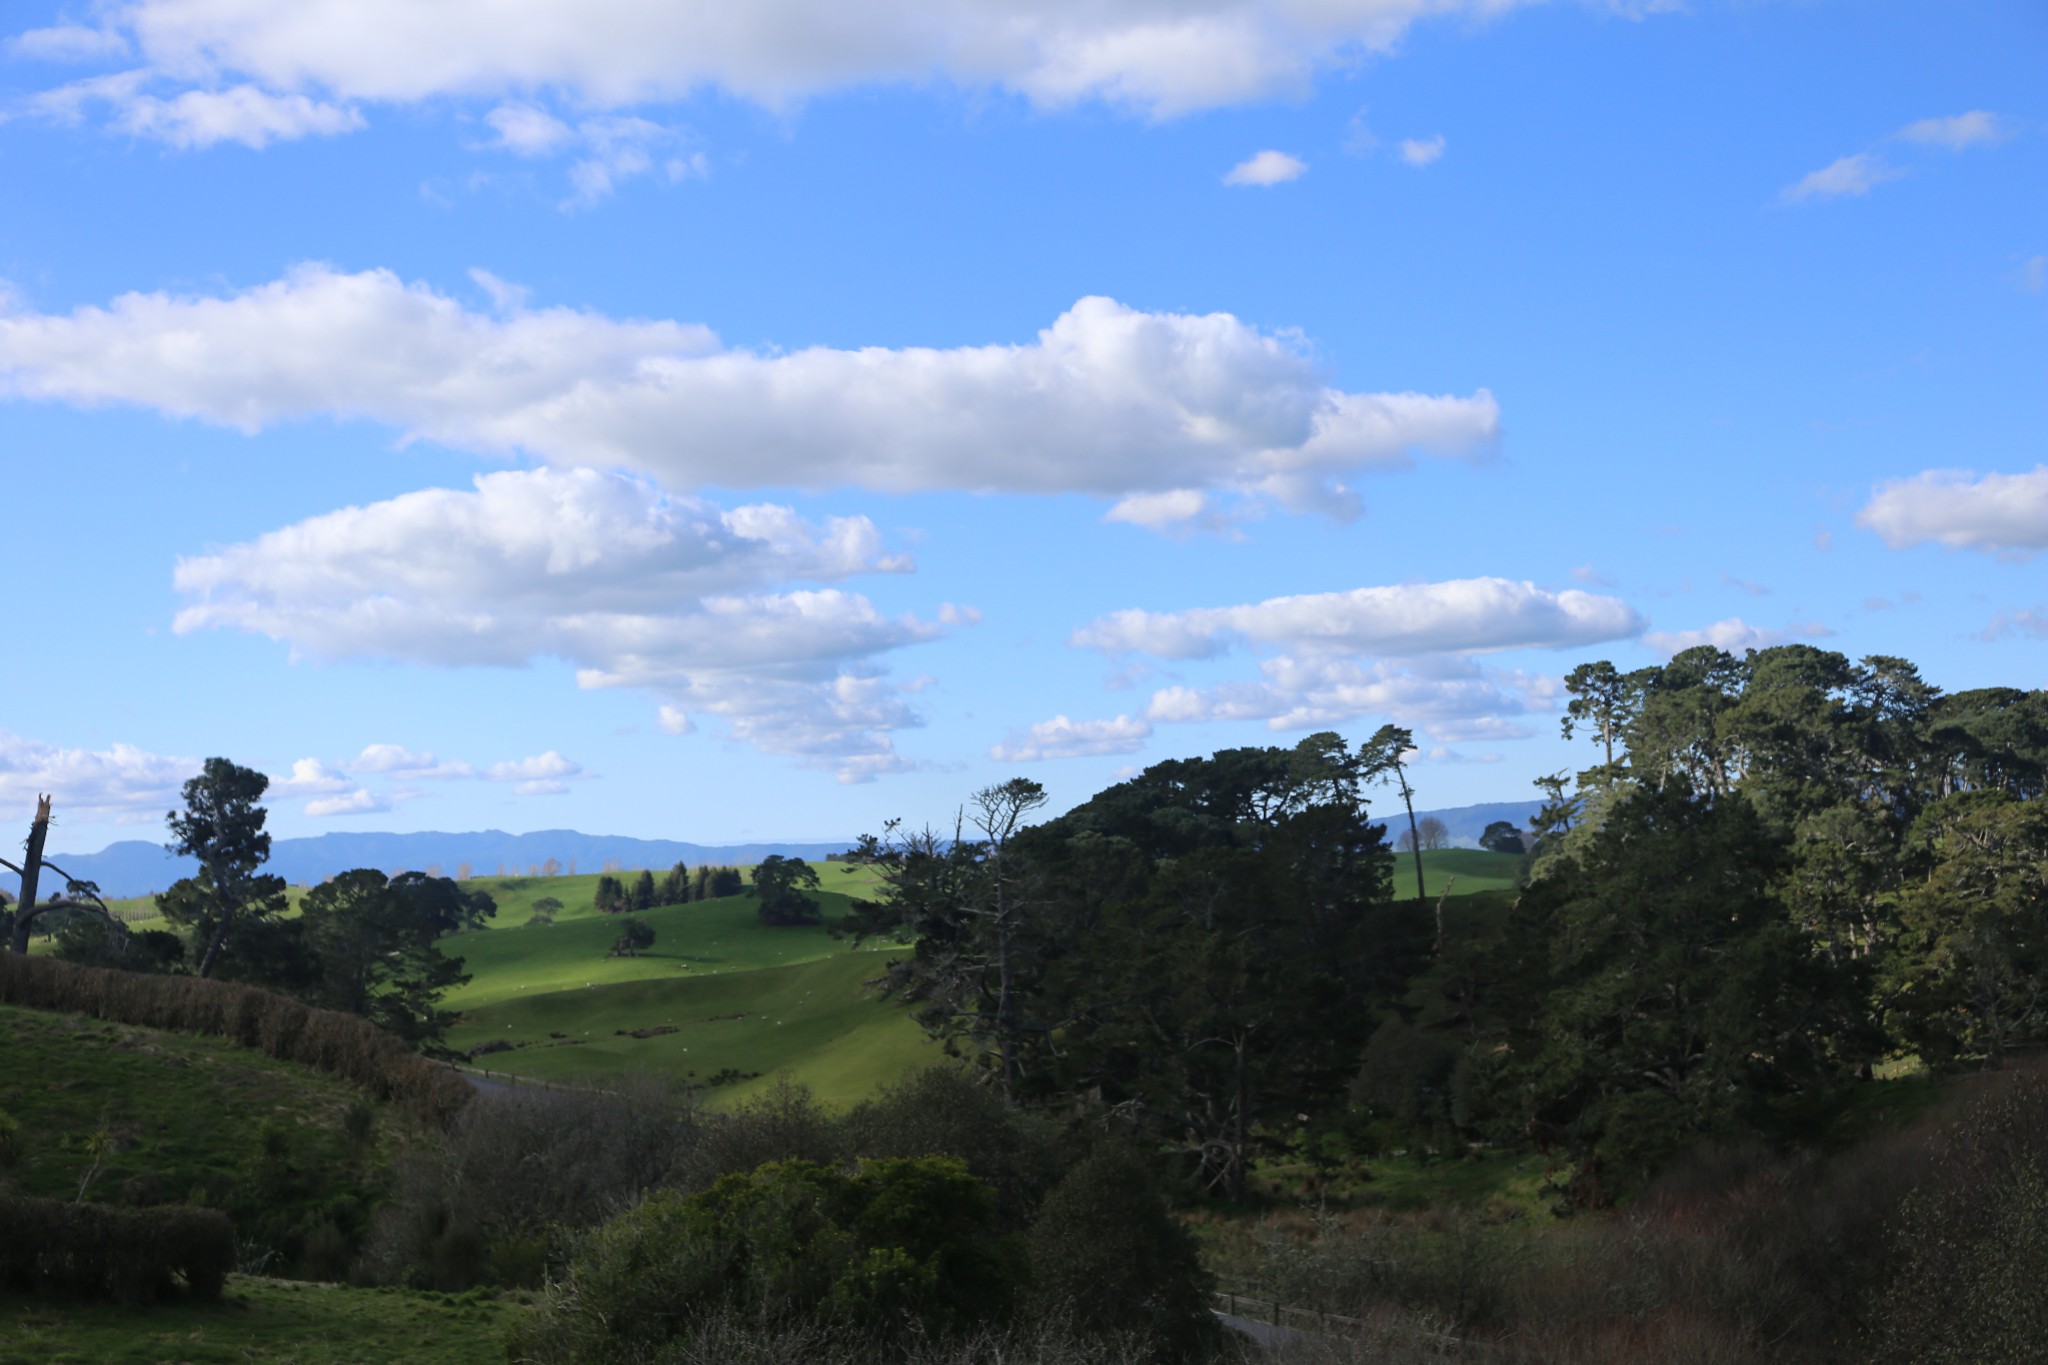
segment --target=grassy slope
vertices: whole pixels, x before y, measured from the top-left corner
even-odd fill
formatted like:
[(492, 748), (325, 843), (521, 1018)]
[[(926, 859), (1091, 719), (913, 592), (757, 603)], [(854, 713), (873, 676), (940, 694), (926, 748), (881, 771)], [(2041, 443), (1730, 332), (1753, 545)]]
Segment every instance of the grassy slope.
[[(462, 1051), (491, 1039), (512, 1042), (516, 1050), (483, 1055), (478, 1062), (492, 1069), (572, 1082), (640, 1070), (702, 1081), (730, 1069), (757, 1078), (718, 1087), (711, 1099), (729, 1104), (786, 1077), (808, 1085), (827, 1103), (850, 1103), (942, 1056), (903, 1010), (876, 997), (867, 985), (884, 970), (887, 949), (852, 950), (820, 928), (764, 927), (753, 899), (735, 897), (639, 912), (656, 933), (654, 948), (630, 959), (605, 956), (618, 933), (618, 921), (591, 908), (596, 876), (550, 879), (479, 879), (472, 884), (497, 898), (500, 910), (489, 931), (452, 940), (443, 949), (462, 956), (473, 980), (447, 999), (464, 1017), (448, 1041)], [(845, 914), (853, 902), (846, 892), (872, 889), (871, 871), (821, 864), (821, 905), (828, 920)], [(533, 902), (546, 895), (564, 902), (552, 925), (527, 926)], [(672, 1026), (678, 1031), (644, 1039), (619, 1036), (618, 1031)]]
[[(69, 1015), (0, 1005), (0, 1108), (20, 1122), (23, 1154), (15, 1168), (0, 1173), (0, 1183), (30, 1194), (71, 1199), (91, 1164), (85, 1140), (104, 1126), (114, 1144), (89, 1197), (110, 1202), (180, 1202), (199, 1190), (208, 1204), (231, 1209), (282, 1206), (320, 1193), (311, 1187), (369, 1162), (394, 1139), (389, 1121), (380, 1117), (368, 1148), (358, 1151), (345, 1135), (342, 1117), (363, 1097), (339, 1080), (214, 1039), (159, 1032)], [(285, 1155), (265, 1160), (264, 1129), (284, 1134)]]
[[(1453, 896), (1513, 888), (1520, 855), (1496, 853), (1477, 849), (1426, 850), (1422, 855), (1424, 886), (1428, 897), (1442, 896), (1448, 883)], [(1415, 882), (1413, 853), (1398, 853), (1396, 857), (1393, 886), (1396, 897), (1412, 897)]]
[(0, 1365), (159, 1365), (164, 1362), (285, 1365), (483, 1365), (505, 1359), (500, 1339), (515, 1309), (506, 1301), (478, 1293), (454, 1296), (389, 1289), (371, 1290), (235, 1276), (220, 1304), (171, 1304), (137, 1309), (0, 1296)]

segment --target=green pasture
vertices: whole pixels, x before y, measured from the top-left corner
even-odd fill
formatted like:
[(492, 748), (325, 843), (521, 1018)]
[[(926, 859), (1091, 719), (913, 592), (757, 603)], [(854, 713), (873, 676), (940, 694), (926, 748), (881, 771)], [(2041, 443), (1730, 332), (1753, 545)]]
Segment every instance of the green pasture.
[(10, 1169), (0, 1169), (0, 1182), (23, 1193), (70, 1200), (85, 1180), (90, 1200), (134, 1204), (195, 1201), (227, 1210), (286, 1212), (328, 1198), (337, 1179), (360, 1183), (396, 1141), (395, 1126), (379, 1109), (370, 1111), (368, 1132), (350, 1136), (347, 1115), (366, 1106), (362, 1094), (337, 1079), (215, 1039), (130, 1027), (73, 1014), (0, 1006), (0, 1029), (8, 1041), (0, 1051), (0, 1110), (17, 1123), (18, 1153)]
[(500, 1338), (517, 1310), (515, 1302), (476, 1290), (459, 1296), (394, 1289), (357, 1288), (233, 1275), (219, 1304), (177, 1303), (133, 1308), (0, 1296), (0, 1365), (297, 1365), (484, 1365), (505, 1360)]
[[(632, 957), (607, 956), (619, 935), (621, 917), (590, 912), (574, 917), (563, 915), (550, 925), (526, 925), (530, 913), (514, 918), (501, 909), (493, 929), (441, 939), (442, 952), (462, 958), (472, 981), (445, 996), (446, 1007), (466, 1012), (523, 995), (611, 985), (632, 981), (677, 981), (795, 964), (849, 951), (846, 943), (833, 939), (822, 926), (764, 926), (759, 921), (758, 902), (748, 897), (732, 897), (632, 912), (656, 932), (654, 945)], [(844, 895), (819, 894), (827, 921), (845, 915), (852, 904)]]
[[(1427, 897), (1443, 896), (1447, 886), (1453, 896), (1514, 888), (1521, 855), (1475, 849), (1453, 848), (1422, 852), (1424, 886)], [(1412, 897), (1415, 884), (1414, 853), (1397, 853), (1393, 880), (1394, 896), (1404, 899)]]
[[(758, 1093), (779, 1078), (807, 1085), (827, 1104), (850, 1104), (944, 1056), (900, 1006), (877, 997), (870, 984), (886, 966), (886, 954), (841, 949), (829, 956), (811, 956), (790, 964), (691, 976), (674, 975), (504, 996), (469, 1010), (449, 1036), (450, 1045), (465, 1051), (485, 1041), (509, 1041), (514, 1049), (480, 1055), (476, 1066), (567, 1083), (598, 1082), (633, 1072), (704, 1083), (729, 1070), (754, 1078), (720, 1086), (706, 1095), (713, 1104), (726, 1104)], [(646, 1037), (630, 1037), (632, 1030), (674, 1029)]]

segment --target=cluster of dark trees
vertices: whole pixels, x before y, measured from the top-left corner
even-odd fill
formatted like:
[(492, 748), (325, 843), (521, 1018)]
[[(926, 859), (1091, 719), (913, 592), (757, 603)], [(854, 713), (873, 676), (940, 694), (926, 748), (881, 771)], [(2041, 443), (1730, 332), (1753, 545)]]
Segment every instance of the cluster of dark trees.
[[(236, 981), (274, 990), (319, 1008), (357, 1015), (416, 1045), (435, 1045), (453, 1017), (437, 1005), (445, 990), (468, 981), (460, 959), (444, 955), (436, 941), (478, 928), (497, 911), (490, 895), (426, 873), (352, 869), (306, 892), (297, 917), (286, 918), (287, 888), (281, 877), (261, 871), (272, 845), (261, 800), (269, 781), (265, 775), (216, 756), (182, 787), (184, 809), (167, 813), (173, 852), (198, 859), (199, 871), (154, 897), (171, 930), (131, 931), (107, 910), (90, 884), (68, 879), (63, 899), (36, 906), (58, 910), (57, 956), (86, 965)], [(24, 913), (16, 911), (14, 951), (26, 951)], [(39, 812), (38, 831), (47, 824), (47, 802)], [(31, 864), (39, 840), (31, 836)]]
[[(1045, 794), (1023, 778), (977, 792), (951, 838), (894, 825), (859, 851), (884, 869), (889, 895), (844, 922), (855, 934), (899, 934), (917, 944), (890, 973), (925, 1025), (1017, 1102), (1124, 1114), (1185, 1155), (1211, 1189), (1238, 1196), (1256, 1153), (1312, 1129), (1388, 1119), (1445, 1147), (1480, 1139), (1547, 1144), (1576, 1158), (1592, 1199), (1636, 1181), (1698, 1138), (1745, 1131), (1798, 1140), (1879, 1060), (1914, 1054), (1936, 1069), (1980, 1065), (2048, 1038), (2048, 695), (2003, 687), (1943, 695), (1906, 662), (1789, 646), (1736, 656), (1702, 647), (1631, 675), (1594, 663), (1571, 673), (1567, 733), (1591, 732), (1601, 760), (1584, 774), (1549, 778), (1520, 897), (1487, 928), (1447, 940), (1428, 904), (1394, 897), (1395, 859), (1363, 796), (1374, 780), (1398, 780), (1408, 735), (1390, 726), (1353, 752), (1336, 735), (1156, 765), (1055, 820), (1026, 824)], [(1491, 846), (1512, 852), (1522, 832), (1490, 829)]]
[(917, 946), (891, 967), (891, 982), (931, 1032), (987, 1068), (998, 1090), (1016, 1102), (1094, 1106), (1123, 1117), (1187, 1157), (1206, 1187), (1241, 1199), (1254, 1153), (1303, 1113), (1341, 1104), (1372, 1026), (1427, 956), (1432, 934), (1424, 907), (1392, 899), (1394, 860), (1382, 827), (1369, 821), (1363, 787), (1396, 767), (1410, 737), (1390, 727), (1353, 753), (1336, 734), (1315, 734), (1292, 748), (1246, 748), (1156, 765), (1051, 822), (1024, 823), (1046, 798), (1039, 784), (1021, 778), (978, 792), (953, 838), (895, 827), (862, 844), (861, 856), (883, 867), (890, 894), (845, 922), (855, 933), (903, 933)]
[(738, 869), (729, 867), (698, 867), (693, 875), (683, 862), (678, 862), (658, 880), (651, 870), (643, 870), (630, 883), (618, 876), (607, 873), (599, 877), (594, 896), (594, 909), (607, 914), (622, 913), (742, 894), (744, 879)]
[(1448, 1087), (1467, 1112), (1450, 1116), (1472, 1132), (1566, 1135), (1600, 1166), (1629, 1179), (1696, 1134), (1741, 1129), (1789, 1135), (1881, 1059), (1914, 1056), (1937, 1070), (1980, 1066), (2048, 1041), (2048, 745), (2048, 694), (2003, 687), (1943, 695), (1902, 658), (1874, 656), (1855, 663), (1838, 653), (1796, 644), (1735, 656), (1708, 646), (1685, 651), (1664, 665), (1624, 674), (1601, 661), (1570, 674), (1566, 734), (1589, 733), (1600, 761), (1573, 779), (1549, 777), (1526, 889), (1498, 942), (1466, 962), (1465, 1038)]

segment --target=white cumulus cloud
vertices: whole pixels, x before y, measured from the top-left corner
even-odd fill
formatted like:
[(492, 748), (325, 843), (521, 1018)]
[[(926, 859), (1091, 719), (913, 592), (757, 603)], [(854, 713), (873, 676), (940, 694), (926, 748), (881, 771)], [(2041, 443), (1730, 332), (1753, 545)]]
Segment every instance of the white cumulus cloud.
[(328, 817), (382, 812), (390, 810), (390, 806), (385, 798), (366, 789), (357, 787), (343, 794), (318, 798), (308, 802), (304, 809), (305, 814), (312, 817)]
[(1826, 638), (1834, 634), (1833, 630), (1814, 622), (1796, 622), (1783, 629), (1753, 626), (1736, 616), (1698, 628), (1671, 632), (1649, 631), (1643, 637), (1645, 643), (1667, 657), (1695, 647), (1710, 646), (1731, 654), (1764, 649), (1802, 639)]
[(296, 760), (288, 777), (272, 778), (265, 794), (279, 797), (329, 795), (352, 791), (357, 785), (346, 773), (315, 758), (310, 757)]
[(1109, 720), (1075, 721), (1063, 714), (1014, 732), (989, 750), (990, 758), (1006, 762), (1023, 762), (1074, 757), (1138, 752), (1152, 732), (1152, 725), (1142, 718), (1121, 715)]
[[(1394, 50), (1413, 23), (1433, 17), (1492, 17), (1531, 0), (1101, 0), (1020, 0), (966, 5), (940, 0), (883, 0), (855, 7), (826, 0), (757, 0), (737, 5), (704, 0), (433, 0), (114, 0), (102, 6), (107, 45), (133, 45), (152, 80), (175, 86), (247, 80), (279, 93), (317, 93), (348, 100), (407, 103), (451, 97), (493, 99), (548, 90), (587, 108), (673, 100), (710, 88), (778, 108), (818, 93), (878, 82), (931, 82), (1010, 91), (1048, 109), (1096, 101), (1159, 118), (1305, 91), (1321, 71)], [(21, 40), (51, 50), (83, 42), (39, 29)]]
[(164, 97), (150, 92), (136, 72), (80, 80), (36, 96), (30, 107), (65, 123), (82, 118), (88, 108), (104, 105), (111, 111), (112, 127), (182, 149), (198, 149), (229, 142), (260, 149), (274, 142), (347, 133), (365, 126), (363, 116), (354, 108), (295, 93), (274, 93), (246, 83), (220, 88), (195, 88)]
[(2048, 464), (2028, 472), (1979, 474), (1957, 470), (1934, 470), (1879, 485), (1857, 516), (1857, 523), (1881, 536), (1890, 548), (1899, 549), (1932, 541), (1952, 549), (1972, 549), (1996, 554), (2026, 556), (2048, 547)]
[(1581, 646), (1636, 635), (1644, 626), (1640, 615), (1619, 599), (1573, 590), (1557, 592), (1506, 579), (1480, 578), (1281, 597), (1252, 604), (1162, 612), (1129, 609), (1100, 618), (1075, 633), (1072, 643), (1113, 653), (1142, 653), (1173, 660), (1213, 657), (1241, 642), (1314, 654), (1359, 653), (1406, 656), (1428, 653)]
[(1142, 717), (1157, 724), (1258, 720), (1274, 731), (1329, 728), (1366, 716), (1397, 718), (1402, 723), (1426, 728), (1433, 737), (1449, 743), (1524, 738), (1534, 731), (1517, 718), (1548, 697), (1550, 680), (1486, 668), (1461, 657), (1366, 662), (1340, 658), (1302, 658), (1282, 655), (1260, 661), (1258, 678), (1202, 687), (1178, 685), (1156, 690)]
[(0, 394), (80, 405), (122, 402), (253, 431), (305, 416), (370, 419), (415, 437), (491, 455), (528, 454), (558, 465), (630, 468), (674, 487), (793, 487), (1091, 494), (1111, 498), (1207, 489), (1345, 516), (1357, 505), (1343, 478), (1370, 469), (1404, 466), (1416, 453), (1467, 458), (1488, 455), (1499, 441), (1499, 407), (1485, 389), (1468, 396), (1352, 392), (1327, 387), (1318, 364), (1295, 339), (1258, 330), (1228, 314), (1145, 313), (1105, 298), (1084, 298), (1028, 343), (947, 348), (813, 348), (771, 355), (723, 347), (707, 328), (675, 322), (618, 320), (571, 309), (522, 310), (504, 282), (493, 280), (497, 311), (483, 314), (381, 269), (350, 275), (308, 264), (280, 280), (219, 298), (136, 293), (60, 315), (0, 307)]
[(349, 772), (397, 774), (409, 779), (442, 779), (475, 777), (477, 771), (468, 763), (458, 760), (443, 761), (431, 752), (415, 752), (402, 745), (390, 743), (373, 743), (365, 746), (359, 755), (345, 766)]
[[(910, 568), (864, 516), (813, 523), (778, 505), (721, 509), (698, 499), (666, 497), (641, 480), (589, 470), (542, 470), (480, 475), (473, 490), (427, 490), (319, 516), (177, 564), (173, 582), (187, 602), (174, 621), (175, 630), (236, 629), (288, 642), (296, 653), (324, 659), (383, 658), (441, 666), (519, 666), (544, 655), (573, 663), (582, 687), (635, 687), (653, 692), (678, 715), (718, 714), (735, 735), (764, 749), (844, 772), (869, 772), (892, 756), (888, 733), (918, 720), (873, 661), (888, 650), (938, 637), (943, 627), (911, 617), (886, 618), (864, 596), (832, 587), (790, 587)], [(400, 771), (432, 757), (374, 745), (358, 763), (367, 771)], [(521, 772), (521, 779), (555, 780), (560, 772)]]
[(125, 824), (162, 821), (165, 812), (182, 804), (181, 784), (201, 771), (199, 759), (156, 754), (122, 742), (101, 750), (59, 746), (0, 730), (0, 807), (14, 814), (23, 829), (39, 794), (53, 796), (53, 819), (60, 825), (67, 816), (83, 815)]
[(1271, 149), (1261, 151), (1233, 167), (1223, 178), (1225, 185), (1267, 187), (1299, 179), (1308, 169), (1307, 163), (1291, 155)]

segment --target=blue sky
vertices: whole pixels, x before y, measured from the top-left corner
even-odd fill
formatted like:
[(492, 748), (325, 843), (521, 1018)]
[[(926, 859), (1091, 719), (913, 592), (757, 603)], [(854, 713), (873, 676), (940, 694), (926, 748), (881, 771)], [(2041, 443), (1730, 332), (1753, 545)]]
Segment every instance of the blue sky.
[(273, 830), (573, 828), (704, 841), (848, 836), (897, 815), (942, 821), (967, 791), (1017, 773), (1043, 781), (1062, 808), (1150, 761), (1397, 722), (1418, 734), (1410, 775), (1425, 806), (1527, 796), (1533, 776), (1589, 760), (1558, 737), (1558, 678), (1586, 658), (1635, 667), (1702, 640), (1737, 649), (1790, 640), (1912, 658), (1941, 687), (2048, 684), (2048, 112), (2048, 12), (2033, 2), (1214, 0), (698, 4), (559, 0), (26, 0), (0, 17), (0, 438), (16, 544), (0, 725), (0, 805), (55, 792), (63, 848), (158, 835), (181, 780), (213, 753), (273, 773)]

